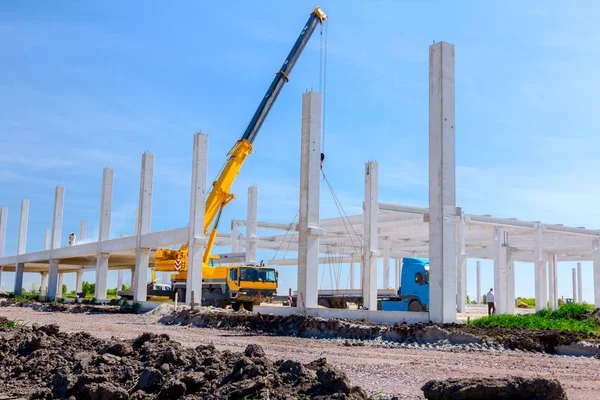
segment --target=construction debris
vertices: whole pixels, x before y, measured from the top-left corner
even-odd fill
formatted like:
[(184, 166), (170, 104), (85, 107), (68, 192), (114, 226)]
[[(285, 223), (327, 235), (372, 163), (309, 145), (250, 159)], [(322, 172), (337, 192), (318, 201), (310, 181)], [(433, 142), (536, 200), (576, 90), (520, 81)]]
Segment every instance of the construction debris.
[(7, 378), (0, 381), (0, 393), (11, 396), (19, 396), (31, 399), (60, 399), (64, 398), (110, 400), (177, 399), (185, 395), (187, 399), (285, 399), (298, 398), (362, 400), (368, 397), (363, 389), (352, 386), (345, 374), (327, 363), (323, 357), (306, 365), (290, 360), (274, 362), (266, 357), (262, 347), (250, 344), (243, 354), (217, 350), (211, 345), (202, 345), (192, 349), (185, 348), (165, 335), (145, 333), (133, 340), (100, 340), (86, 333), (61, 334), (57, 325), (36, 326), (30, 328), (0, 330), (0, 376)]

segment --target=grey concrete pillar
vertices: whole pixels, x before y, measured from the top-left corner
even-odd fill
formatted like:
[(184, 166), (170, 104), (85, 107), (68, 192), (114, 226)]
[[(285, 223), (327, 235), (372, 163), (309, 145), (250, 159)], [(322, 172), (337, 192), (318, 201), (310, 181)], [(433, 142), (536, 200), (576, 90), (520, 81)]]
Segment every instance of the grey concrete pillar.
[(439, 42), (430, 46), (429, 73), (429, 208), (430, 215), (429, 230), (430, 278), (430, 318), (433, 322), (456, 323), (457, 300), (456, 213), (455, 154), (455, 94), (454, 71), (454, 45), (444, 42)]
[(582, 289), (582, 276), (581, 263), (577, 263), (577, 281), (578, 295), (578, 299), (580, 303), (583, 303), (584, 302), (583, 298)]
[(600, 239), (594, 239), (592, 244), (593, 252), (593, 271), (594, 293), (594, 303), (596, 308), (600, 307)]
[(476, 278), (477, 282), (476, 297), (476, 302), (477, 304), (481, 304), (482, 300), (481, 293), (481, 262), (477, 260), (476, 265)]
[(202, 304), (202, 282), (203, 258), (206, 247), (206, 240), (204, 231), (205, 221), (206, 197), (207, 186), (206, 180), (208, 165), (208, 135), (200, 133), (194, 134), (191, 190), (188, 238), (188, 263), (186, 289), (186, 304), (190, 305), (192, 302), (192, 292), (194, 295), (194, 303)]
[(55, 190), (55, 195), (53, 219), (51, 235), (50, 258), (49, 262), (50, 266), (49, 271), (48, 290), (48, 294), (47, 296), (48, 300), (53, 300), (57, 294), (59, 277), (58, 276), (59, 263), (58, 260), (54, 260), (54, 249), (58, 249), (61, 245), (62, 225), (64, 202), (64, 187), (58, 185)]
[(102, 242), (106, 241), (110, 239), (110, 229), (112, 205), (112, 200), (114, 177), (114, 170), (110, 168), (104, 168), (103, 172), (102, 183), (100, 211), (99, 230), (97, 249), (96, 279), (95, 294), (97, 300), (107, 300), (107, 288), (109, 259), (110, 254), (102, 252)]
[(323, 231), (319, 228), (320, 216), (320, 176), (322, 121), (322, 102), (321, 93), (310, 91), (303, 94), (302, 99), (301, 155), (300, 176), (299, 221), (298, 228), (299, 232), (298, 253), (298, 288), (297, 307), (301, 309), (318, 307), (318, 291), (319, 251), (319, 238)]
[(258, 188), (254, 186), (248, 188), (247, 216), (246, 229), (246, 257), (245, 255), (246, 264), (257, 264), (256, 256), (257, 246), (257, 229), (258, 197)]
[(363, 204), (363, 213), (364, 217), (363, 230), (363, 238), (364, 244), (363, 248), (362, 289), (364, 307), (369, 310), (377, 310), (377, 295), (378, 255), (378, 239), (377, 235), (378, 225), (378, 163), (373, 160), (365, 164), (365, 200)]
[(508, 293), (507, 281), (508, 263), (508, 258), (506, 238), (506, 231), (499, 227), (495, 227), (494, 232), (494, 291), (496, 303), (497, 314), (506, 314), (508, 311), (507, 303)]
[(136, 248), (136, 264), (134, 274), (134, 301), (146, 301), (147, 292), (148, 268), (150, 253), (150, 249), (142, 248), (141, 243), (141, 236), (151, 232), (152, 191), (153, 183), (154, 155), (151, 153), (145, 152), (142, 157), (141, 180), (139, 200)]
[[(26, 246), (28, 222), (29, 206), (29, 200), (24, 199), (21, 203), (21, 209), (19, 230), (18, 243), (17, 260), (19, 260), (19, 256), (26, 253)], [(25, 264), (17, 261), (15, 272), (14, 287), (13, 292), (15, 296), (21, 296), (22, 294), (23, 277)]]

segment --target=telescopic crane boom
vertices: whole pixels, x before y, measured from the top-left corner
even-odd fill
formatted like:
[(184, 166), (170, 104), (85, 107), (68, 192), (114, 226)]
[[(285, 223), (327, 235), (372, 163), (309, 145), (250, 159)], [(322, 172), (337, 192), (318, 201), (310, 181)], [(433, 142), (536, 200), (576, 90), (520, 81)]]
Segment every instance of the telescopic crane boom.
[(230, 192), (231, 186), (244, 162), (247, 156), (252, 150), (252, 145), (262, 125), (283, 87), (288, 81), (293, 68), (318, 24), (320, 24), (329, 17), (316, 5), (290, 52), (279, 70), (254, 114), (244, 133), (228, 153), (226, 163), (218, 177), (214, 182), (206, 202), (206, 207), (204, 231), (206, 235), (212, 223), (213, 227), (204, 256), (204, 263), (208, 261), (216, 234), (220, 216), (223, 209), (235, 196)]

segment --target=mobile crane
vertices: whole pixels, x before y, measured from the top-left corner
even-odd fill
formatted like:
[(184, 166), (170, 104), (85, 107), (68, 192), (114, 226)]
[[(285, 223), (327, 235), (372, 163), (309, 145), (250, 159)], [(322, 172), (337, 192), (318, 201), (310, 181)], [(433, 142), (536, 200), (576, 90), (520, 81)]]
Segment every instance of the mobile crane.
[[(329, 18), (319, 6), (315, 6), (308, 20), (287, 57), (271, 84), (243, 134), (228, 153), (226, 163), (214, 183), (206, 201), (204, 233), (208, 232), (212, 223), (212, 227), (203, 258), (203, 283), (202, 304), (224, 307), (231, 303), (233, 309), (237, 310), (242, 307), (249, 309), (263, 300), (267, 300), (277, 295), (277, 270), (261, 266), (220, 266), (219, 257), (211, 254), (221, 214), (225, 206), (236, 197), (230, 192), (231, 186), (238, 174), (246, 158), (252, 151), (252, 145), (262, 125), (283, 87), (289, 80), (289, 75), (317, 26)], [(175, 293), (182, 302), (186, 296), (187, 261), (188, 253), (187, 245), (182, 245), (179, 250), (157, 249), (154, 254), (153, 281), (149, 284), (148, 296), (168, 296), (174, 299)], [(171, 275), (172, 286), (167, 290), (152, 290), (155, 282), (154, 271), (177, 272)]]

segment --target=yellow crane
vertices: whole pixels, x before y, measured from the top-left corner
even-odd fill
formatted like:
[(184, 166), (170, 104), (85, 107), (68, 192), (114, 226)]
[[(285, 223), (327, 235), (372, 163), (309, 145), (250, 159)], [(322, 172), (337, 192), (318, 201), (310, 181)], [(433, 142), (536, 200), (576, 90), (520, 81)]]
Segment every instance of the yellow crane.
[[(219, 257), (211, 254), (217, 231), (219, 221), (223, 208), (236, 197), (230, 190), (233, 183), (247, 157), (252, 151), (252, 144), (269, 112), (283, 87), (289, 80), (289, 76), (296, 62), (300, 56), (317, 25), (321, 24), (329, 17), (316, 5), (280, 70), (278, 71), (244, 133), (228, 153), (226, 163), (216, 180), (214, 181), (206, 202), (205, 221), (204, 230), (205, 234), (212, 228), (203, 258), (203, 286), (202, 301), (203, 305), (211, 305), (223, 307), (229, 304), (236, 310), (242, 307), (249, 309), (264, 300), (277, 296), (277, 274), (276, 269), (260, 266), (221, 266)], [(184, 244), (179, 250), (161, 249), (156, 250), (152, 285), (156, 282), (154, 271), (175, 272), (171, 276), (171, 286), (164, 290), (156, 290), (149, 288), (148, 295), (167, 295), (173, 298), (176, 294), (182, 302), (186, 295), (187, 262), (188, 250)]]

